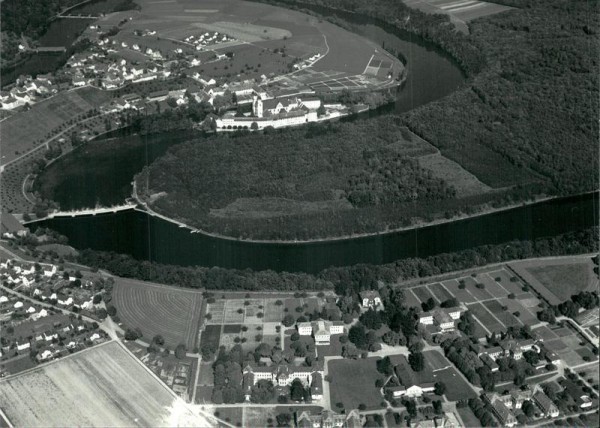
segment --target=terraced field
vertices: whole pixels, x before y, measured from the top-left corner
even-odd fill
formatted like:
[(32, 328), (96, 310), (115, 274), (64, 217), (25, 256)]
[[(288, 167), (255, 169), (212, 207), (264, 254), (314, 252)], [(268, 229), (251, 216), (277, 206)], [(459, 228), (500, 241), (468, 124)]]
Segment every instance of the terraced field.
[(189, 351), (195, 347), (199, 326), (202, 301), (202, 295), (199, 291), (153, 284), (140, 281), (119, 278), (116, 282), (113, 292), (113, 301), (124, 326), (132, 328), (140, 328), (146, 340), (150, 340), (154, 335), (159, 334), (163, 336), (167, 345), (172, 348), (180, 343), (185, 343)]

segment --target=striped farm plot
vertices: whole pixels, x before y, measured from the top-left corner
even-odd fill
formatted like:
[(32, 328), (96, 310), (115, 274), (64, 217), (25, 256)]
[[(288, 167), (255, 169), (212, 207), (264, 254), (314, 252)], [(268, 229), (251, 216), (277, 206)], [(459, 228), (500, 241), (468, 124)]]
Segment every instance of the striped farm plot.
[(189, 351), (195, 347), (198, 334), (202, 302), (202, 295), (200, 291), (148, 283), (134, 280), (120, 278), (115, 281), (115, 286), (113, 290), (113, 303), (117, 309), (117, 313), (125, 327), (141, 329), (145, 339), (149, 341), (156, 335), (162, 335), (167, 346), (174, 347), (181, 343), (185, 343)]

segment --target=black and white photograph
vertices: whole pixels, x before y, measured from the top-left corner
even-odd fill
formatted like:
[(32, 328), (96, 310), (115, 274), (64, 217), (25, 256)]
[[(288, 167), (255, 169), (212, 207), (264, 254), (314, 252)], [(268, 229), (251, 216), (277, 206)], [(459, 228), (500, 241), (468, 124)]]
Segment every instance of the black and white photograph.
[(94, 427), (303, 428), (362, 428), (599, 427), (600, 361), (600, 0), (0, 0), (0, 428)]

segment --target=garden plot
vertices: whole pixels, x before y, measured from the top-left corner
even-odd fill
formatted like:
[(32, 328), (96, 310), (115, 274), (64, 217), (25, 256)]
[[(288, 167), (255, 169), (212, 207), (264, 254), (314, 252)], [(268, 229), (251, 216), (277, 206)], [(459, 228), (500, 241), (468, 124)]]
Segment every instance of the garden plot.
[(426, 286), (421, 286), (419, 287), (413, 288), (412, 290), (415, 294), (420, 300), (421, 302), (425, 302), (430, 298), (432, 298), (437, 301), (434, 296), (429, 290)]
[(501, 304), (507, 306), (509, 311), (513, 314), (517, 312), (519, 313), (518, 318), (523, 324), (528, 325), (536, 324), (538, 322), (537, 318), (535, 314), (531, 312), (518, 301), (514, 299), (504, 298), (499, 300)]
[(224, 315), (225, 303), (224, 301), (217, 301), (219, 302), (207, 304), (207, 310), (206, 308), (207, 315), (210, 314), (210, 319), (207, 319), (207, 324), (219, 324), (223, 323), (224, 319)]
[(416, 307), (420, 308), (421, 306), (421, 301), (419, 300), (411, 289), (405, 289), (404, 292), (405, 300), (405, 304), (409, 307)]
[(466, 289), (479, 301), (492, 299), (494, 297), (483, 288), (478, 288), (476, 285), (479, 283), (481, 283), (479, 278), (465, 277), (463, 279), (466, 285)]
[(460, 289), (458, 280), (449, 280), (441, 283), (453, 294), (454, 294), (459, 301), (466, 304), (473, 303), (477, 302), (477, 299), (465, 289)]
[[(487, 274), (492, 278), (501, 278), (500, 284), (504, 288), (510, 293), (517, 294), (521, 293), (523, 290), (523, 283), (505, 270), (501, 268), (501, 270), (492, 271)], [(517, 280), (512, 280), (513, 277)]]
[(488, 330), (495, 333), (506, 331), (506, 328), (495, 318), (492, 315), (481, 303), (477, 303), (469, 305), (468, 304), (468, 308), (473, 314), (481, 323)]
[[(282, 300), (274, 299), (265, 299), (265, 309), (264, 314), (265, 312), (264, 321), (267, 322), (280, 322), (283, 318), (285, 316), (284, 312), (284, 308)], [(277, 302), (282, 302), (282, 304), (277, 305)]]
[(479, 281), (484, 284), (485, 290), (489, 292), (493, 297), (498, 298), (504, 297), (509, 294), (506, 289), (499, 285), (495, 278), (501, 278), (499, 277), (493, 277), (487, 274), (483, 274), (479, 276)]
[(439, 283), (434, 283), (436, 284), (429, 284), (428, 287), (429, 289), (440, 302), (443, 302), (454, 297), (447, 289), (443, 287), (443, 285)]
[(496, 300), (492, 300), (482, 303), (487, 307), (507, 328), (512, 326), (515, 327), (519, 327), (522, 325), (519, 320), (514, 317), (509, 311), (503, 309), (503, 306)]

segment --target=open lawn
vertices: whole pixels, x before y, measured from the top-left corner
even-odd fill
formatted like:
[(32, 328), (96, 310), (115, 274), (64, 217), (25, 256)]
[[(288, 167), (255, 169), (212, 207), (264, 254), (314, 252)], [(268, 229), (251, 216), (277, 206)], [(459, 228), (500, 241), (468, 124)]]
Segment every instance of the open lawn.
[(440, 352), (434, 350), (430, 351), (426, 351), (422, 353), (431, 371), (435, 372), (436, 371), (447, 368), (447, 367), (452, 365), (448, 359)]
[(242, 422), (244, 407), (217, 407), (213, 414), (220, 419), (235, 426), (241, 426)]
[(167, 345), (173, 347), (183, 342), (190, 350), (195, 347), (198, 333), (202, 300), (202, 292), (182, 288), (158, 285), (135, 280), (119, 278), (115, 283), (113, 291), (113, 302), (117, 310), (118, 315), (125, 326), (131, 328), (140, 328), (146, 340), (151, 340), (153, 336), (159, 334), (163, 336)]
[(450, 401), (462, 400), (477, 397), (477, 393), (473, 389), (463, 378), (453, 366), (445, 369), (434, 372), (434, 377), (436, 382), (443, 382), (446, 386), (445, 396)]
[(558, 304), (570, 298), (572, 295), (585, 290), (595, 290), (598, 286), (598, 279), (593, 270), (593, 265), (589, 257), (564, 257), (550, 260), (531, 260), (511, 263), (510, 266), (521, 276), (542, 296), (551, 304)]
[(573, 263), (575, 264), (551, 265), (541, 267), (529, 268), (529, 272), (534, 276), (549, 290), (561, 300), (568, 300), (572, 295), (589, 288), (591, 278), (589, 266), (585, 263)]
[(192, 426), (212, 426), (212, 421), (194, 413), (163, 384), (117, 342), (109, 342), (56, 361), (20, 375), (0, 380), (0, 400), (4, 412), (14, 426)]
[(333, 360), (328, 363), (329, 374), (332, 378), (330, 385), (330, 397), (332, 409), (338, 411), (341, 409), (338, 403), (342, 403), (342, 407), (347, 410), (358, 408), (359, 404), (363, 404), (369, 409), (378, 409), (383, 399), (379, 390), (375, 386), (375, 380), (381, 376), (376, 367), (376, 362), (379, 358), (366, 358), (368, 359), (350, 360)]

